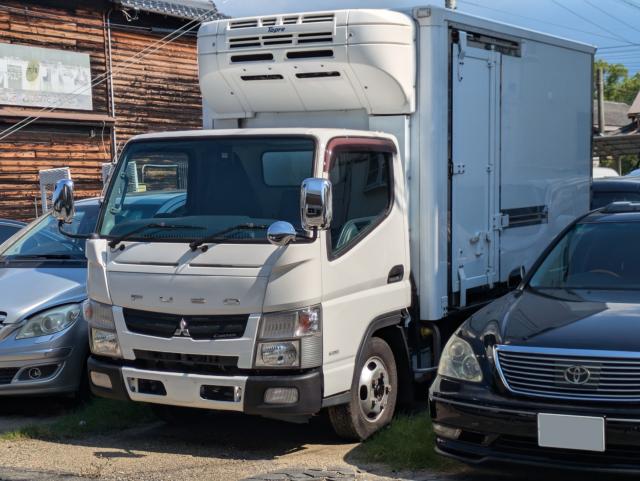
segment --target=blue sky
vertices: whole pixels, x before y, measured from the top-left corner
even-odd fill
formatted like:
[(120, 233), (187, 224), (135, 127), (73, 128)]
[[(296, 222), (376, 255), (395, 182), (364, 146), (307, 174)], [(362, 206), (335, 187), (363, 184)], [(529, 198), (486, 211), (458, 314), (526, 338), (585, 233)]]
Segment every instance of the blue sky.
[[(640, 71), (640, 0), (458, 0), (458, 9), (464, 12), (485, 17), (584, 42), (597, 46), (600, 50), (597, 56), (611, 62), (624, 63), (632, 73)], [(444, 0), (362, 0), (215, 0), (216, 5), (224, 13), (235, 17), (290, 12), (357, 7), (376, 7), (399, 8), (428, 4), (442, 5)]]

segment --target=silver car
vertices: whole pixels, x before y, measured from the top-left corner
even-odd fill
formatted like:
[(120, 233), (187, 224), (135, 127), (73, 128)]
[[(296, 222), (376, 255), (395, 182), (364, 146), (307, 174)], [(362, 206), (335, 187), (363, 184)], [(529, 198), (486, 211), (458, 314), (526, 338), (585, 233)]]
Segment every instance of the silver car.
[[(84, 240), (72, 239), (61, 234), (53, 217), (47, 215), (38, 219), (0, 246), (0, 395), (53, 394), (76, 394), (83, 386), (83, 374), (88, 351), (86, 324), (82, 319), (82, 303), (86, 297), (86, 260), (84, 254)], [(94, 231), (100, 204), (96, 198), (77, 202), (77, 218), (65, 230), (83, 235)]]
[[(60, 233), (57, 221), (49, 214), (33, 222), (0, 246), (0, 395), (63, 394), (76, 394), (85, 388), (85, 375), (88, 346), (87, 326), (82, 317), (82, 303), (86, 298), (86, 277), (85, 240), (76, 238), (71, 238)], [(185, 207), (186, 199), (184, 192), (166, 191), (154, 195), (132, 196), (118, 210), (118, 217), (125, 221), (133, 221), (142, 217), (168, 218), (179, 215)], [(63, 226), (64, 232), (86, 236), (94, 231), (99, 213), (100, 199), (88, 199), (76, 203), (76, 215), (72, 224)]]

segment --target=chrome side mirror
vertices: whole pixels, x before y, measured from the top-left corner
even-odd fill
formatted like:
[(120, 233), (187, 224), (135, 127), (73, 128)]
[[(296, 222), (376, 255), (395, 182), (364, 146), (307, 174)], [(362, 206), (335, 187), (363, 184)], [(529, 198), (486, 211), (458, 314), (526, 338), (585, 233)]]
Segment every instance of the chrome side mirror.
[(54, 217), (59, 221), (68, 224), (72, 222), (75, 214), (74, 193), (74, 184), (72, 180), (66, 179), (62, 179), (57, 182), (53, 196), (53, 204), (52, 208)]
[(320, 230), (325, 230), (329, 228), (332, 218), (332, 185), (329, 180), (318, 178), (308, 178), (303, 181), (301, 189), (301, 196), (300, 200), (302, 227), (308, 231), (319, 229)]
[(270, 225), (267, 232), (267, 238), (270, 243), (277, 246), (284, 246), (294, 241), (296, 237), (296, 232), (294, 227), (290, 223), (282, 221), (277, 221)]

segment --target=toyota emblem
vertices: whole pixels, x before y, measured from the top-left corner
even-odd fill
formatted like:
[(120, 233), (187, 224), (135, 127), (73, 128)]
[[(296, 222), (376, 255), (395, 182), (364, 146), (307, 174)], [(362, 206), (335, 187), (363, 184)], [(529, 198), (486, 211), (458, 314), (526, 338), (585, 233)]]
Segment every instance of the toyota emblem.
[(588, 369), (583, 366), (575, 365), (567, 368), (564, 372), (564, 377), (566, 381), (570, 384), (577, 385), (582, 385), (587, 383), (591, 377), (591, 373)]

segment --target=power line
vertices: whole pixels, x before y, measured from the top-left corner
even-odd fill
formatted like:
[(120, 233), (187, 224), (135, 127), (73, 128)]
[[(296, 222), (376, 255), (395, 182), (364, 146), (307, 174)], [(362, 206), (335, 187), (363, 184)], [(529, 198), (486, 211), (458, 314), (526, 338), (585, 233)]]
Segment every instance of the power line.
[(608, 46), (602, 47), (598, 47), (598, 50), (626, 49), (640, 46), (640, 43), (627, 43), (629, 44), (622, 45)]
[(640, 29), (637, 28), (633, 25), (619, 18), (603, 9), (598, 6), (593, 4), (590, 0), (584, 0), (585, 2), (593, 8), (599, 11), (605, 15), (628, 27), (635, 31), (640, 33)]
[(621, 1), (627, 5), (637, 9), (640, 9), (640, 5), (636, 4), (637, 3), (630, 1), (632, 0), (619, 0)]
[[(512, 13), (508, 11), (487, 6), (467, 0), (459, 0), (459, 2), (480, 8), (505, 14), (511, 16), (525, 19), (561, 28), (567, 30), (574, 31), (607, 39), (621, 41), (619, 37), (614, 37), (591, 31), (575, 28), (541, 19), (524, 15)], [(635, 45), (623, 39), (629, 45)]]
[[(213, 9), (203, 13), (186, 24), (170, 33), (161, 39), (149, 45), (139, 52), (124, 61), (120, 62), (117, 67), (94, 78), (91, 84), (76, 90), (71, 93), (75, 96), (81, 95), (87, 91), (103, 83), (121, 70), (142, 60), (158, 50), (181, 37), (193, 29), (203, 17), (211, 13)], [(52, 105), (44, 108), (37, 112), (35, 116), (30, 116), (26, 117), (19, 122), (0, 132), (0, 141), (1, 141), (14, 134), (41, 118), (42, 114), (55, 110), (64, 101), (61, 99)]]
[(586, 22), (597, 27), (606, 32), (607, 32), (621, 40), (628, 43), (632, 43), (630, 41), (610, 30), (582, 15), (576, 12), (572, 9), (562, 4), (556, 0), (551, 0), (554, 4), (567, 11)]

